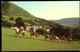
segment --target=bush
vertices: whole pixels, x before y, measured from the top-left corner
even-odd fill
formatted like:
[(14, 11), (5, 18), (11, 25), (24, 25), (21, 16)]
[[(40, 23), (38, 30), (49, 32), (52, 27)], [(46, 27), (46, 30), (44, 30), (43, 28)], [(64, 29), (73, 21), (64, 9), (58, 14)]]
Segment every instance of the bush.
[(80, 29), (78, 28), (74, 28), (73, 31), (73, 35), (74, 39), (75, 39), (78, 40), (76, 39), (80, 40)]
[(11, 16), (9, 20), (12, 20), (13, 22), (14, 18), (12, 17)]
[(2, 17), (2, 19), (7, 19), (4, 17)]
[(2, 19), (2, 26), (5, 27), (9, 27), (14, 26), (14, 24), (9, 22), (5, 20), (4, 22)]
[(37, 29), (36, 32), (40, 34), (47, 33), (42, 29)]
[(61, 34), (61, 36), (65, 35), (65, 37), (66, 37), (70, 36), (70, 28), (65, 28), (61, 25), (57, 25), (57, 27), (53, 26), (50, 30), (50, 32), (52, 32), (58, 36), (60, 36)]

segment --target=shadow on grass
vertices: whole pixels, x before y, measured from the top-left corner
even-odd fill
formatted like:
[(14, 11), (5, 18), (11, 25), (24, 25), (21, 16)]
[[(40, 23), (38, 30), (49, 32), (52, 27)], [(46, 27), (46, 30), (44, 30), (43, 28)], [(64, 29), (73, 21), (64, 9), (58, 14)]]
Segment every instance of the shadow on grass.
[[(45, 40), (41, 39), (31, 38), (33, 40), (37, 40), (50, 42), (60, 43), (68, 44), (69, 43), (59, 41), (57, 42), (57, 40), (52, 39), (54, 40), (49, 40), (43, 39)], [(11, 35), (7, 35), (11, 37), (21, 38), (23, 37), (18, 36), (20, 37), (18, 37)], [(30, 37), (24, 37), (24, 39), (30, 39)]]

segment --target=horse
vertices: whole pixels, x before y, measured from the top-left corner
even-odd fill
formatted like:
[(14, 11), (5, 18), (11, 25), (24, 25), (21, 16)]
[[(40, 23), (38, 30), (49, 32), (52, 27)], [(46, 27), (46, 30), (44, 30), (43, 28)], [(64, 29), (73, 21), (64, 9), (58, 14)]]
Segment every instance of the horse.
[(41, 35), (45, 36), (45, 39), (49, 38), (51, 41), (53, 38), (57, 40), (58, 43), (59, 38), (58, 37), (53, 35), (52, 37), (52, 35), (48, 35), (44, 33)]
[(59, 37), (52, 33), (51, 34), (54, 40), (55, 39), (56, 39), (58, 43)]
[(41, 35), (45, 37), (46, 40), (49, 36), (50, 39), (49, 35), (48, 35), (44, 33)]
[(67, 42), (67, 37), (66, 39), (64, 35), (63, 37), (61, 36), (60, 35), (59, 40), (60, 38), (62, 43), (64, 39), (65, 42)]
[(33, 31), (33, 29), (32, 27), (29, 31), (31, 35), (30, 40), (32, 36), (35, 35), (37, 39), (38, 37), (38, 33)]
[(17, 38), (19, 33), (20, 35), (20, 32), (23, 36), (21, 37), (24, 37), (27, 32), (24, 30), (22, 30), (17, 27), (10, 27), (16, 31), (15, 35)]
[(73, 42), (72, 37), (68, 37), (68, 43), (71, 42)]

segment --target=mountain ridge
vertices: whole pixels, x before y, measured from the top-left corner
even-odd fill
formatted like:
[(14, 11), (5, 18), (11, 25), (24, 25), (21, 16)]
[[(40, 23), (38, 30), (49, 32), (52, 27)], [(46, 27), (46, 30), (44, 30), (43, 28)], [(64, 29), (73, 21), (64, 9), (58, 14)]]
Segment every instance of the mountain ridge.
[(76, 18), (65, 18), (58, 20), (48, 20), (50, 21), (62, 24), (63, 25), (72, 27), (70, 26), (74, 26), (73, 27), (79, 26), (79, 22), (80, 18), (76, 17), (78, 18), (74, 17)]

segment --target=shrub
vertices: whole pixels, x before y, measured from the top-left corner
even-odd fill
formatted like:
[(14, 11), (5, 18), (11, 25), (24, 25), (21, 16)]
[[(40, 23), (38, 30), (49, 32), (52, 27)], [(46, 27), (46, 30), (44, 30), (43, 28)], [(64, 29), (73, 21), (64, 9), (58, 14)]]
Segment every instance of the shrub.
[(2, 17), (2, 19), (7, 19), (4, 17)]
[(78, 40), (76, 39), (80, 40), (80, 29), (78, 28), (74, 28), (73, 31), (73, 35), (74, 39), (75, 39)]
[(37, 29), (36, 32), (40, 34), (47, 33), (42, 29)]
[(11, 16), (9, 20), (12, 20), (13, 22), (14, 18), (12, 17)]
[(5, 27), (9, 27), (14, 26), (14, 24), (9, 22), (5, 20), (4, 22), (2, 19), (2, 26)]

